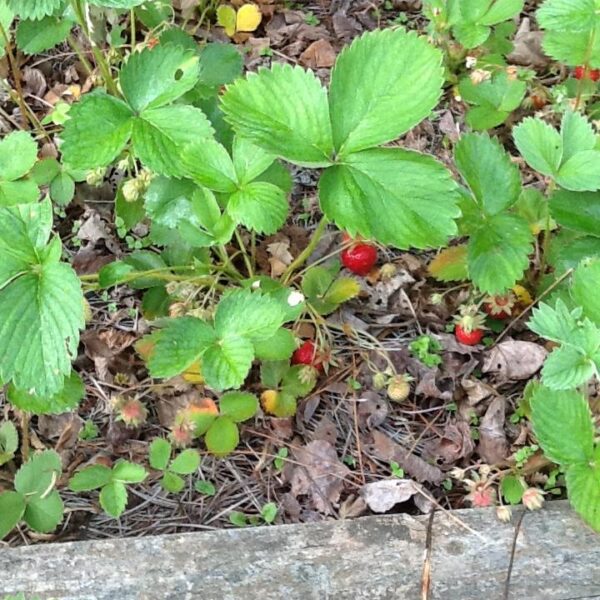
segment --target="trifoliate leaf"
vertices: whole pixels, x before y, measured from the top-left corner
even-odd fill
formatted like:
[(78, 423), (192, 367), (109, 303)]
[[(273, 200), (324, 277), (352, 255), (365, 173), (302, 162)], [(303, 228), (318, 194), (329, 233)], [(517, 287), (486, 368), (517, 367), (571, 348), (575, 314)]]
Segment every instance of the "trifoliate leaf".
[(480, 208), (487, 214), (491, 216), (499, 213), (511, 206), (517, 201), (521, 190), (521, 184), (519, 171), (516, 165), (512, 163), (509, 156), (499, 143), (487, 134), (467, 134), (462, 136), (456, 147), (455, 158), (458, 169), (471, 190)]
[(248, 289), (234, 291), (228, 294), (220, 301), (215, 314), (215, 329), (219, 337), (238, 336), (247, 338), (253, 341), (265, 340), (272, 336), (283, 324), (283, 312), (278, 302), (272, 296), (255, 293)]
[(567, 470), (566, 479), (569, 500), (574, 508), (584, 520), (587, 523), (597, 531), (600, 531), (600, 468), (597, 463), (590, 464), (580, 463), (572, 466)]
[(207, 432), (205, 438), (206, 445), (209, 451), (217, 456), (224, 456), (235, 450), (239, 442), (239, 431), (237, 426), (231, 418), (227, 416), (222, 416), (215, 420)]
[(339, 55), (331, 75), (330, 102), (334, 144), (339, 154), (343, 156), (391, 141), (408, 131), (428, 116), (439, 100), (443, 83), (442, 55), (438, 50), (414, 32), (407, 32), (402, 29), (387, 29), (366, 33), (358, 38)]
[(140, 113), (146, 109), (162, 107), (176, 100), (196, 84), (199, 74), (198, 63), (199, 59), (196, 53), (183, 51), (179, 47), (171, 45), (160, 45), (155, 48), (132, 53), (122, 68), (120, 78), (120, 85), (126, 100), (136, 113)]
[(14, 406), (20, 409), (37, 415), (54, 414), (61, 414), (75, 409), (85, 394), (85, 387), (83, 382), (77, 373), (73, 372), (67, 377), (65, 377), (63, 387), (56, 393), (49, 397), (42, 397), (34, 395), (26, 390), (18, 389), (12, 384), (7, 388), (7, 399)]
[(297, 67), (275, 63), (270, 70), (262, 69), (230, 85), (222, 98), (222, 107), (226, 120), (234, 129), (237, 134), (248, 139), (275, 155), (297, 164), (310, 167), (328, 166), (331, 162), (333, 147), (327, 93), (314, 74)]
[(249, 373), (254, 357), (254, 348), (251, 341), (244, 337), (230, 335), (210, 346), (203, 356), (203, 372), (208, 386), (217, 391), (232, 388), (236, 389), (242, 385)]
[(52, 15), (65, 5), (65, 0), (6, 0), (8, 7), (22, 19), (31, 19), (38, 20), (48, 15)]
[(227, 205), (227, 213), (236, 223), (241, 224), (250, 230), (269, 235), (278, 231), (285, 223), (288, 213), (289, 207), (286, 195), (283, 190), (272, 184), (264, 182), (255, 182), (247, 184), (230, 196)]
[[(534, 432), (544, 452), (549, 459), (559, 464), (567, 466), (581, 462), (589, 462), (593, 457), (594, 443), (594, 429), (592, 417), (588, 401), (581, 393), (573, 390), (559, 391), (551, 390), (545, 387), (540, 387), (535, 392), (530, 402), (532, 413), (532, 421)], [(559, 422), (561, 427), (556, 427)]]
[(403, 249), (411, 247), (424, 248), (446, 244), (449, 236), (456, 234), (454, 219), (459, 216), (457, 186), (446, 169), (431, 157), (397, 148), (386, 148), (365, 151), (349, 155), (342, 164), (327, 169), (323, 174), (319, 183), (321, 206), (325, 214), (339, 226), (353, 236), (358, 235)]
[(470, 277), (478, 289), (489, 294), (502, 293), (512, 287), (522, 276), (529, 263), (529, 256), (533, 246), (533, 237), (526, 221), (517, 215), (500, 213), (484, 221), (479, 229), (472, 232), (468, 245), (468, 264)]
[(258, 398), (253, 394), (245, 392), (228, 392), (221, 397), (219, 401), (220, 414), (228, 416), (235, 422), (242, 422), (251, 418), (257, 413), (259, 406)]
[(139, 117), (134, 120), (132, 139), (135, 154), (139, 157), (143, 164), (156, 173), (176, 177), (182, 177), (187, 174), (182, 164), (180, 155), (184, 147), (191, 143), (208, 141), (213, 132), (212, 126), (202, 111), (194, 106), (173, 105), (167, 107), (149, 108), (143, 111)]
[(133, 114), (130, 108), (123, 102), (101, 91), (97, 91), (86, 95), (69, 110), (70, 117), (65, 124), (61, 149), (65, 161), (74, 168), (83, 169), (89, 169), (106, 166), (113, 162), (123, 150), (129, 140), (133, 126)]
[(151, 334), (150, 338), (155, 342), (148, 359), (148, 367), (153, 377), (173, 377), (183, 372), (206, 351), (215, 338), (215, 334), (211, 327), (199, 319), (192, 317), (183, 317), (169, 320), (164, 328)]

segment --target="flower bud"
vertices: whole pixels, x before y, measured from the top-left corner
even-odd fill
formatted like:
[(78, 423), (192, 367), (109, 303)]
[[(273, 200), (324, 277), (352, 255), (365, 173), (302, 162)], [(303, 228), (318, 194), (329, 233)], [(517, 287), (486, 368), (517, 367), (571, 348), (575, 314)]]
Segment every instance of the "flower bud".
[(499, 520), (506, 523), (510, 522), (512, 518), (512, 511), (510, 507), (506, 506), (498, 506), (496, 509), (496, 515)]
[(537, 488), (530, 487), (525, 490), (522, 497), (522, 502), (525, 507), (529, 510), (536, 510), (541, 509), (544, 503), (544, 492)]

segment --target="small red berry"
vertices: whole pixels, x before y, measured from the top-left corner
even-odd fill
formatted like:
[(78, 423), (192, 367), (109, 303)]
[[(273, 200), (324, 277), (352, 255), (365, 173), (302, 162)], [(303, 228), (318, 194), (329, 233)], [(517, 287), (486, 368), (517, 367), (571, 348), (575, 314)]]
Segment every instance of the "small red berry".
[(296, 349), (292, 356), (291, 363), (294, 365), (309, 365), (319, 370), (323, 370), (323, 365), (322, 358), (319, 354), (315, 345), (311, 340), (306, 340), (300, 347)]
[(360, 276), (364, 276), (368, 275), (376, 263), (378, 256), (376, 247), (370, 244), (364, 243), (356, 243), (341, 252), (341, 262), (347, 269)]
[(471, 346), (476, 345), (480, 342), (484, 334), (483, 330), (479, 329), (475, 329), (469, 332), (464, 329), (461, 325), (457, 324), (455, 328), (455, 334), (458, 341), (462, 344)]
[(596, 82), (600, 79), (600, 69), (593, 69), (587, 68), (583, 66), (577, 66), (574, 71), (574, 77), (579, 80), (584, 79), (589, 79)]

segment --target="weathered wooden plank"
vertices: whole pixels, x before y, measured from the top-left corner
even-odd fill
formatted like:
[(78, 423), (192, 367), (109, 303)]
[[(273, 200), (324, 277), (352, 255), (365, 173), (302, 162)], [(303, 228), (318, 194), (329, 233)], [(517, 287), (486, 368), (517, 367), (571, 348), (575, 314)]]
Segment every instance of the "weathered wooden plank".
[[(355, 600), (421, 599), (421, 578), (425, 556), (427, 517), (414, 518), (399, 515), (335, 522), (104, 541), (43, 545), (0, 550), (0, 598), (9, 593), (24, 592), (44, 599), (77, 600), (194, 600), (281, 600), (302, 599)], [(525, 514), (518, 537), (510, 587), (509, 599), (546, 600), (600, 599), (600, 537), (584, 526), (563, 501), (549, 504), (546, 510)], [(442, 600), (502, 599), (516, 524), (500, 524), (491, 510), (466, 510), (434, 515), (430, 558), (432, 582), (430, 598)], [(472, 532), (457, 524), (459, 518)]]

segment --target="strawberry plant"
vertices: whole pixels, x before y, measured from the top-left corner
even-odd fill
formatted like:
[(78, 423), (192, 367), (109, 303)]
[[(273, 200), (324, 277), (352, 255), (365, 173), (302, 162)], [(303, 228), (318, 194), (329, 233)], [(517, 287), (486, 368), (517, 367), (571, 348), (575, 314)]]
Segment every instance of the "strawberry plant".
[(197, 470), (200, 463), (200, 457), (198, 451), (193, 449), (188, 449), (178, 454), (175, 458), (171, 459), (173, 449), (171, 444), (167, 440), (160, 438), (156, 438), (149, 447), (149, 458), (150, 466), (154, 469), (163, 472), (161, 480), (161, 485), (167, 492), (178, 493), (182, 491), (185, 485), (185, 480), (180, 476), (193, 474)]

